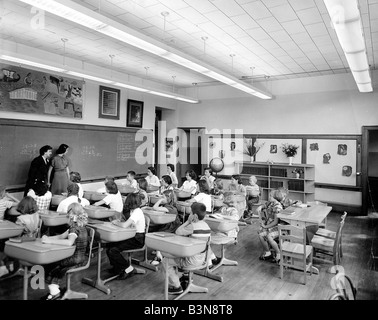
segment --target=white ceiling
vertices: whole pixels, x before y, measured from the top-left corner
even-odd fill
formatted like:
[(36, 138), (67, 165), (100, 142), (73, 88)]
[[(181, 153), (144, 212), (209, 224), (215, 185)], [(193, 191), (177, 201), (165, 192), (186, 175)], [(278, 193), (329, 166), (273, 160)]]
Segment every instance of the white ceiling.
[[(330, 74), (350, 72), (346, 59), (330, 21), (330, 17), (322, 0), (82, 0), (73, 0), (79, 3), (175, 48), (248, 82), (264, 80), (267, 75), (272, 79), (280, 79), (296, 77), (307, 77)], [(145, 78), (176, 87), (190, 87), (193, 83), (206, 84), (214, 82), (214, 80), (173, 63), (135, 48), (74, 23), (46, 13), (43, 28), (37, 28), (30, 22), (35, 21), (36, 14), (31, 12), (31, 6), (15, 0), (0, 0), (0, 15), (1, 39), (5, 39), (62, 55), (98, 65), (120, 71), (127, 74)], [(378, 64), (378, 0), (359, 0), (368, 59), (371, 69), (376, 69)], [(169, 12), (165, 19), (161, 12)], [(62, 38), (68, 39), (64, 47)], [(114, 55), (112, 61), (109, 55)]]

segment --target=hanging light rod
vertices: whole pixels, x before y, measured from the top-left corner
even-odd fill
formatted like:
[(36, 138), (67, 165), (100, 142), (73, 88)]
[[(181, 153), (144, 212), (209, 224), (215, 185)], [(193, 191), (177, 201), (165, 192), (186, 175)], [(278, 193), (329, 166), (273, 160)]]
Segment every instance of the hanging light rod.
[(15, 53), (12, 53), (12, 55), (0, 54), (0, 60), (4, 61), (37, 68), (51, 71), (89, 80), (96, 82), (103, 83), (136, 91), (142, 92), (173, 99), (194, 104), (199, 102), (200, 100), (189, 97), (175, 93), (154, 88), (145, 86), (141, 86), (125, 81), (119, 81), (102, 76), (100, 77), (88, 71), (80, 70), (73, 70), (73, 68), (69, 67), (69, 71), (67, 66), (65, 66), (67, 69), (59, 67), (54, 65), (30, 60), (30, 58), (26, 57), (16, 57)]
[(138, 48), (185, 67), (226, 84), (240, 90), (263, 99), (271, 99), (274, 97), (269, 93), (252, 86), (227, 73), (222, 71), (163, 43), (147, 36), (116, 21), (108, 18), (77, 3), (69, 0), (18, 0), (20, 1), (81, 25), (108, 36)]

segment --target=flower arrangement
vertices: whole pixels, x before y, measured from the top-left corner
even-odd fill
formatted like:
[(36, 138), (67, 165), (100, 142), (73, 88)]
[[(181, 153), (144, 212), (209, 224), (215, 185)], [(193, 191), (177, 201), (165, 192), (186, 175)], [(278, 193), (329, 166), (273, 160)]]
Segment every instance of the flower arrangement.
[(251, 157), (252, 157), (258, 153), (261, 148), (265, 145), (265, 142), (261, 142), (257, 140), (256, 140), (254, 144), (252, 144), (252, 139), (244, 139), (244, 149), (243, 153)]
[(282, 151), (285, 153), (287, 157), (293, 157), (297, 154), (297, 150), (299, 147), (299, 146), (291, 144), (285, 143), (283, 144), (282, 145)]
[(293, 173), (303, 174), (304, 173), (303, 169), (299, 168), (295, 168), (292, 172)]

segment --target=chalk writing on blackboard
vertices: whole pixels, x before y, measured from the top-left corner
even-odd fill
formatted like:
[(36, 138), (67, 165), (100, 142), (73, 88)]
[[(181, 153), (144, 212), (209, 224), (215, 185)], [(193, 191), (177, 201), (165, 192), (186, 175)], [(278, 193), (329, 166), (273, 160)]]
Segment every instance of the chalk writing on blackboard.
[(30, 158), (36, 157), (38, 155), (37, 144), (23, 144), (21, 147), (20, 155), (24, 155)]
[(134, 137), (131, 136), (127, 134), (119, 133), (117, 139), (117, 161), (126, 161), (129, 159), (134, 157), (135, 151), (135, 142)]
[(84, 156), (91, 157), (102, 157), (102, 155), (101, 153), (97, 151), (95, 146), (82, 146), (81, 150), (81, 154)]

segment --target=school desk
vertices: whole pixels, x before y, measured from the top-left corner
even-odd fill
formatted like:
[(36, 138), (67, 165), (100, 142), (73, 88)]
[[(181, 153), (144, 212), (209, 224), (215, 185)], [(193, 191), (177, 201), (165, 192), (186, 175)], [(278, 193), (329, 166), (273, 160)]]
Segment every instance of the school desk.
[(149, 205), (152, 206), (159, 200), (163, 198), (163, 196), (162, 195), (152, 194), (148, 194), (149, 201)]
[(87, 284), (109, 295), (111, 293), (111, 289), (105, 284), (114, 279), (114, 276), (104, 280), (101, 277), (101, 251), (102, 253), (101, 245), (110, 242), (117, 242), (129, 239), (134, 237), (136, 233), (136, 228), (123, 228), (115, 225), (110, 222), (97, 221), (92, 219), (88, 221), (88, 225), (95, 229), (95, 238), (98, 242), (98, 253), (97, 274), (96, 279), (84, 278), (82, 279), (82, 283)]
[[(147, 233), (145, 239), (147, 247), (161, 252), (163, 257), (170, 258), (179, 258), (188, 257), (204, 252), (206, 248), (206, 241), (201, 240), (190, 237), (180, 236), (172, 233), (162, 232), (156, 232), (154, 233)], [(165, 271), (165, 299), (168, 300), (168, 275)], [(165, 259), (166, 266), (165, 270), (167, 270), (168, 264), (168, 259)]]
[(142, 210), (144, 214), (150, 218), (150, 223), (155, 225), (164, 224), (166, 224), (175, 221), (176, 217), (176, 215), (174, 214), (170, 214), (165, 212), (159, 211), (154, 210), (152, 207), (143, 207)]
[(62, 201), (68, 197), (64, 195), (58, 195), (56, 194), (52, 196), (51, 202), (51, 206), (56, 207), (58, 207), (61, 201)]
[(106, 194), (96, 192), (92, 191), (84, 191), (83, 197), (86, 199), (92, 204), (99, 201), (103, 200), (106, 196)]
[(185, 191), (177, 189), (174, 190), (174, 191), (178, 200), (183, 200), (190, 199), (192, 197), (192, 193), (190, 192)]
[(7, 256), (20, 260), (20, 264), (24, 266), (23, 298), (25, 300), (27, 300), (28, 280), (29, 277), (28, 272), (28, 267), (35, 265), (41, 265), (53, 263), (72, 256), (75, 251), (76, 246), (65, 246), (61, 245), (53, 244), (42, 243), (41, 239), (37, 239), (32, 241), (17, 243), (19, 242), (11, 242), (10, 240), (6, 241), (4, 251)]
[(89, 206), (85, 206), (84, 209), (87, 213), (89, 218), (98, 219), (102, 219), (111, 217), (117, 214), (118, 214), (118, 212), (112, 209), (107, 208), (102, 206), (98, 206), (90, 205)]
[(39, 214), (43, 222), (44, 226), (50, 227), (53, 226), (59, 226), (61, 225), (68, 224), (69, 220), (67, 214), (68, 213), (60, 213), (55, 211), (49, 210), (44, 210), (43, 212), (39, 212)]
[(0, 239), (5, 239), (18, 236), (23, 232), (24, 228), (25, 227), (16, 224), (12, 222), (5, 220), (0, 220)]
[[(277, 216), (279, 219), (284, 221), (290, 224), (301, 228), (306, 227), (306, 231), (307, 241), (310, 243), (320, 224), (325, 220), (333, 208), (329, 206), (319, 205), (310, 204), (312, 205), (304, 207), (295, 206), (291, 206), (280, 212)], [(320, 274), (318, 268), (312, 266), (312, 272), (316, 274)], [(300, 266), (295, 265), (296, 260), (294, 259), (294, 263), (293, 268), (303, 270)]]
[(118, 191), (123, 195), (127, 196), (128, 194), (133, 193), (137, 190), (136, 189), (128, 185), (125, 185), (117, 184)]

